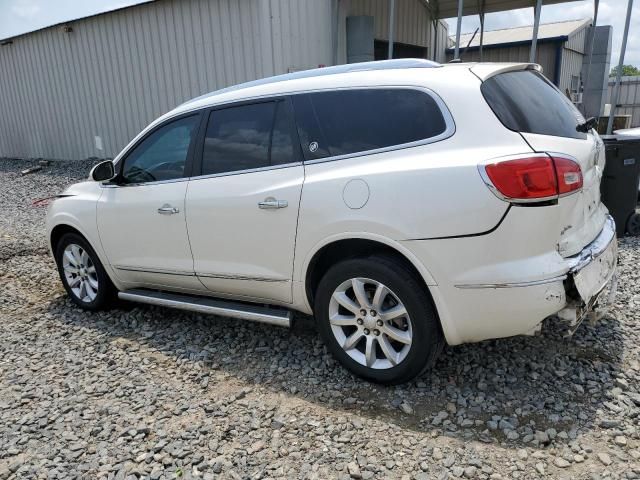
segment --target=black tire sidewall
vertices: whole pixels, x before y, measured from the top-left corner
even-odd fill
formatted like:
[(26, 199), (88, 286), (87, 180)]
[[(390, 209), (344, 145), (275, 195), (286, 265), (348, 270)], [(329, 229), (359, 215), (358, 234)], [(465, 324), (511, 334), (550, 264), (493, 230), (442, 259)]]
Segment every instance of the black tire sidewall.
[[(424, 286), (406, 267), (396, 264), (393, 259), (378, 256), (346, 260), (330, 268), (320, 282), (316, 293), (314, 311), (319, 331), (327, 347), (338, 360), (353, 373), (376, 383), (391, 384), (403, 383), (415, 377), (431, 364), (440, 351), (443, 343), (443, 338), (438, 319)], [(412, 324), (413, 337), (411, 346), (406, 358), (398, 365), (389, 369), (379, 370), (366, 367), (353, 360), (338, 343), (331, 329), (329, 321), (329, 303), (335, 288), (343, 282), (356, 277), (367, 278), (381, 282), (393, 291), (407, 308)]]
[[(113, 297), (114, 287), (103, 266), (99, 258), (89, 243), (80, 235), (73, 233), (65, 233), (58, 242), (55, 248), (55, 258), (60, 278), (68, 295), (73, 302), (80, 307), (87, 310), (94, 311), (100, 310), (106, 308), (109, 304)], [(76, 244), (83, 248), (89, 255), (95, 267), (98, 280), (98, 292), (96, 298), (91, 302), (84, 302), (75, 295), (68, 284), (64, 274), (63, 263), (63, 258), (64, 250), (70, 244)]]

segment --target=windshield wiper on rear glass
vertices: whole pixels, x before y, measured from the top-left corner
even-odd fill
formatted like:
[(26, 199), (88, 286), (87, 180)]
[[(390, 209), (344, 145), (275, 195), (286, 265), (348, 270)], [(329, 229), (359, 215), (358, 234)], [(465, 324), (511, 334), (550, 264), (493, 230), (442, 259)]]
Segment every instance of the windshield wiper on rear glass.
[(586, 133), (596, 126), (598, 120), (594, 117), (589, 117), (585, 122), (581, 123), (576, 126), (576, 131)]

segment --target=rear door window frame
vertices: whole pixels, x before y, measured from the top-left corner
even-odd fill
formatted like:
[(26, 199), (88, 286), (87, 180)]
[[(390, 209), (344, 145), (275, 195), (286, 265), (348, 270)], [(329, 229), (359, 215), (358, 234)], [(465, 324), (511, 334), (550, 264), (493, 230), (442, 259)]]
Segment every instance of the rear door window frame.
[[(282, 95), (270, 96), (219, 104), (203, 109), (203, 118), (200, 130), (196, 139), (194, 157), (192, 176), (192, 180), (236, 175), (290, 167), (302, 165), (302, 154), (297, 130), (294, 119), (293, 108), (289, 95)], [(207, 128), (214, 112), (226, 109), (247, 105), (252, 105), (264, 103), (275, 103), (278, 102), (284, 102), (291, 113), (289, 124), (291, 132), (294, 154), (294, 161), (288, 163), (259, 167), (248, 169), (208, 174), (202, 174), (204, 148), (204, 144)]]

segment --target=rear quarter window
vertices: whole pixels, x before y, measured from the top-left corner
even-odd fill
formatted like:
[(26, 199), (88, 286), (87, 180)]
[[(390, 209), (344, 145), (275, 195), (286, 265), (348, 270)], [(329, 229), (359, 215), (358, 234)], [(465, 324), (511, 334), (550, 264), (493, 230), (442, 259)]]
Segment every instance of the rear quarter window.
[(501, 122), (509, 129), (518, 132), (582, 139), (587, 138), (586, 134), (575, 130), (578, 124), (584, 122), (584, 118), (566, 96), (538, 72), (528, 70), (502, 73), (494, 76), (481, 83), (481, 91), (486, 101)]
[(447, 124), (440, 106), (430, 94), (419, 90), (404, 88), (378, 88), (374, 89), (350, 89), (294, 95), (293, 100), (297, 123), (303, 148), (307, 160), (332, 156), (348, 155), (438, 138), (447, 131)]

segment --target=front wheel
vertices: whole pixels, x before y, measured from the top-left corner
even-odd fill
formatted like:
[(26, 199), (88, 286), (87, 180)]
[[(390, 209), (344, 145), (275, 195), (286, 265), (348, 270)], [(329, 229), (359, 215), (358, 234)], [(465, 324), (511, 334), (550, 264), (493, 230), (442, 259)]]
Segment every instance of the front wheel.
[(59, 274), (65, 289), (73, 302), (84, 309), (94, 311), (109, 307), (115, 297), (116, 290), (99, 260), (95, 252), (83, 237), (74, 233), (68, 233), (62, 236), (55, 249), (55, 257)]
[(344, 366), (357, 375), (377, 383), (396, 384), (409, 381), (434, 363), (444, 344), (444, 340), (436, 314), (424, 286), (404, 264), (389, 256), (373, 256), (346, 260), (330, 268), (320, 282), (315, 299), (315, 313), (320, 332), (329, 350)]

